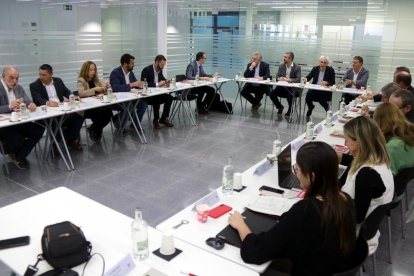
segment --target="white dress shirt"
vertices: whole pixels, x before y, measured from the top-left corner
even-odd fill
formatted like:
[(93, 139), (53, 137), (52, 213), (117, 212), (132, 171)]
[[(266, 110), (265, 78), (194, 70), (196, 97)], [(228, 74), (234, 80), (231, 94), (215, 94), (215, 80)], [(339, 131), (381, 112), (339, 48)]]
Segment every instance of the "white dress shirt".
[(290, 76), (291, 70), (293, 67), (293, 61), (290, 67), (289, 68), (286, 63), (286, 67), (286, 78), (290, 79)]
[(49, 101), (54, 101), (58, 103), (60, 102), (59, 98), (58, 98), (54, 84), (53, 79), (52, 79), (49, 85), (42, 83), (45, 87), (49, 98)]
[(129, 77), (130, 71), (127, 72), (129, 73), (125, 73), (125, 71), (123, 70), (125, 78), (126, 84), (130, 84), (130, 80)]
[(9, 102), (9, 106), (16, 98), (14, 92), (14, 91), (12, 88), (9, 92), (9, 89), (5, 83), (4, 83), (3, 79), (1, 79), (2, 85), (3, 83), (4, 88), (7, 93), (8, 98)]
[[(354, 75), (353, 77), (353, 81), (356, 83), (357, 78), (359, 73), (361, 70), (357, 73), (354, 72), (356, 71), (353, 71)], [(356, 87), (353, 83), (351, 87), (353, 88), (357, 88)]]
[(155, 69), (154, 65), (153, 64), (154, 74), (154, 82), (157, 88), (158, 86), (158, 81), (159, 83), (158, 78), (158, 73)]

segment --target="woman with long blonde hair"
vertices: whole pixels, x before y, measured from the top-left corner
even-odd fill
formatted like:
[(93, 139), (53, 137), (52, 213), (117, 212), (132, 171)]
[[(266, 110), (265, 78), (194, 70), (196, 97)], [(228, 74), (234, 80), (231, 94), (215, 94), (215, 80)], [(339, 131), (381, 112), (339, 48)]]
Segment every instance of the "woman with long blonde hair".
[[(79, 96), (82, 98), (93, 96), (100, 93), (105, 93), (107, 89), (106, 86), (104, 87), (98, 77), (97, 67), (95, 63), (91, 61), (86, 61), (82, 66), (79, 75), (78, 82), (78, 88)], [(99, 107), (101, 108), (90, 109), (85, 111), (84, 117), (92, 120), (92, 125), (87, 128), (88, 133), (91, 140), (96, 142), (101, 140), (103, 129), (110, 121), (113, 115), (112, 110), (108, 107)], [(103, 82), (107, 85), (109, 85), (108, 81)]]
[[(391, 163), (390, 157), (386, 145), (386, 140), (377, 123), (373, 120), (366, 117), (360, 116), (346, 123), (344, 127), (344, 131), (345, 145), (350, 149), (350, 155), (337, 153), (340, 164), (348, 167), (347, 172), (343, 175), (347, 179), (340, 190), (347, 193), (354, 199), (358, 225), (362, 224), (364, 221), (372, 212), (378, 206), (390, 203), (393, 199), (394, 187), (393, 176), (390, 169)], [(368, 241), (370, 253), (374, 253), (378, 245), (379, 232), (375, 237)]]

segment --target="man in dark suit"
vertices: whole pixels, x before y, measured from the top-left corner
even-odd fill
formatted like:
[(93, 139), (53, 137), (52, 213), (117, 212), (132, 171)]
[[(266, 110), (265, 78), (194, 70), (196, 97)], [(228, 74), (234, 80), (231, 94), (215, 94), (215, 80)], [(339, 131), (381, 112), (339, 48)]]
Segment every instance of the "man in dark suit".
[(413, 93), (414, 96), (414, 89), (411, 84), (412, 83), (412, 79), (411, 74), (405, 71), (401, 71), (394, 74), (393, 81), (394, 83), (398, 84), (401, 89), (405, 89)]
[[(42, 138), (44, 131), (43, 126), (30, 122), (23, 124), (19, 124), (12, 126), (0, 128), (0, 137), (4, 146), (5, 153), (12, 153), (7, 157), (20, 169), (27, 169), (27, 157), (38, 142)], [(31, 111), (36, 110), (36, 106), (29, 98), (26, 94), (22, 86), (18, 85), (19, 73), (17, 69), (13, 67), (6, 67), (3, 71), (0, 87), (0, 113), (10, 113), (15, 109), (19, 109), (22, 99), (26, 106)]]
[[(211, 102), (215, 94), (215, 88), (208, 86), (204, 86), (191, 89), (191, 94), (197, 94), (197, 105), (198, 113), (202, 115), (205, 114), (209, 114), (208, 109), (207, 111), (208, 106)], [(212, 75), (206, 74), (203, 69), (203, 65), (207, 59), (205, 52), (198, 52), (196, 55), (196, 60), (191, 62), (187, 67), (186, 72), (186, 79), (190, 80), (194, 80), (198, 72), (199, 80), (204, 80), (209, 81)], [(204, 94), (206, 95), (203, 101)]]
[[(110, 75), (110, 83), (113, 89), (113, 92), (129, 92), (133, 88), (143, 88), (143, 82), (137, 80), (133, 72), (135, 57), (129, 54), (124, 54), (120, 60), (121, 66), (113, 70)], [(115, 127), (120, 130), (120, 124), (119, 119), (125, 117), (124, 121), (122, 123), (122, 129), (128, 120), (128, 116), (124, 116), (124, 110), (118, 105), (111, 105), (111, 108), (120, 112), (118, 119), (115, 123)], [(136, 108), (138, 117), (140, 122), (141, 122), (147, 108), (147, 102), (144, 100), (140, 100)], [(139, 127), (137, 120), (134, 115), (134, 122), (137, 127)], [(131, 123), (130, 128), (132, 129), (135, 127)], [(123, 134), (128, 133), (124, 128)], [(142, 129), (138, 129), (139, 132), (143, 131)]]
[[(40, 106), (45, 105), (52, 107), (58, 107), (60, 102), (64, 102), (64, 96), (67, 100), (71, 93), (60, 78), (53, 77), (53, 70), (51, 66), (47, 64), (43, 64), (39, 69), (39, 79), (30, 84), (30, 90), (34, 103)], [(83, 148), (78, 142), (80, 135), (80, 131), (84, 122), (84, 118), (80, 115), (76, 113), (70, 113), (67, 117), (62, 125), (62, 130), (66, 140), (67, 145), (76, 150), (82, 150)], [(56, 138), (60, 143), (61, 139), (59, 132)], [(76, 100), (81, 100), (78, 96)], [(56, 155), (57, 151), (55, 151)]]
[[(347, 88), (352, 88), (361, 89), (361, 87), (367, 88), (367, 83), (369, 76), (369, 71), (363, 67), (362, 68), (363, 62), (363, 58), (360, 56), (355, 56), (353, 59), (353, 68), (347, 70), (345, 74), (342, 78), (343, 82), (344, 81)], [(347, 104), (356, 98), (356, 95), (345, 93), (343, 93), (341, 97), (345, 99), (345, 103)]]
[(399, 89), (392, 93), (389, 99), (389, 102), (397, 106), (407, 119), (409, 121), (414, 124), (414, 95), (409, 91), (405, 89)]
[[(154, 96), (146, 98), (147, 104), (152, 105), (154, 117), (153, 122), (154, 129), (160, 129), (160, 123), (168, 127), (173, 127), (174, 125), (170, 123), (168, 119), (171, 106), (173, 98), (170, 94), (161, 94), (163, 95)], [(141, 75), (141, 81), (147, 81), (149, 87), (161, 87), (166, 83), (170, 83), (172, 80), (167, 80), (164, 76), (162, 71), (166, 64), (166, 58), (162, 55), (156, 55), (154, 64), (148, 66), (143, 69)], [(162, 115), (160, 120), (159, 113), (160, 105), (164, 103), (164, 107)]]
[[(330, 86), (335, 85), (335, 72), (333, 68), (328, 66), (329, 62), (329, 58), (322, 55), (319, 59), (319, 66), (315, 66), (308, 75), (305, 79), (305, 83), (313, 79), (312, 84), (324, 86)], [(328, 112), (329, 106), (328, 102), (332, 100), (332, 92), (328, 92), (309, 89), (306, 98), (306, 103), (308, 106), (308, 110), (306, 116), (308, 117), (312, 115), (312, 110), (316, 107), (313, 105), (313, 101), (318, 101), (323, 108)]]
[[(259, 52), (254, 52), (252, 55), (252, 62), (248, 64), (248, 65), (244, 73), (244, 78), (254, 78), (260, 80), (258, 81), (265, 80), (270, 78), (270, 73), (269, 64), (262, 61), (262, 54)], [(260, 108), (262, 99), (264, 94), (268, 92), (270, 86), (257, 84), (253, 84), (247, 83), (243, 88), (241, 92), (241, 96), (242, 96), (252, 104), (251, 110), (256, 111)], [(252, 95), (250, 94), (254, 94), (254, 98)]]
[[(301, 66), (293, 62), (294, 58), (294, 52), (286, 52), (284, 56), (284, 63), (281, 64), (276, 75), (276, 81), (285, 81), (289, 83), (299, 83), (301, 78)], [(299, 95), (299, 90), (294, 88), (289, 88), (278, 86), (270, 93), (270, 97), (278, 110), (278, 115), (282, 114), (284, 108), (281, 104), (278, 98), (279, 97), (287, 98), (288, 104), (289, 106), (288, 111), (284, 116), (290, 116), (293, 97), (293, 93), (295, 93), (295, 97)]]

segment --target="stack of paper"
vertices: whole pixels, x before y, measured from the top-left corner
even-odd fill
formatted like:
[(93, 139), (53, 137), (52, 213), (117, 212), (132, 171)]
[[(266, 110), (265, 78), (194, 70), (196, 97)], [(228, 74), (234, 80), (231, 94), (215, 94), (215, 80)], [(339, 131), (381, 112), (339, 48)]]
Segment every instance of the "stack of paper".
[(278, 197), (262, 196), (258, 196), (252, 203), (247, 205), (246, 207), (254, 211), (266, 214), (280, 216), (284, 213), (288, 211), (297, 201), (295, 200)]

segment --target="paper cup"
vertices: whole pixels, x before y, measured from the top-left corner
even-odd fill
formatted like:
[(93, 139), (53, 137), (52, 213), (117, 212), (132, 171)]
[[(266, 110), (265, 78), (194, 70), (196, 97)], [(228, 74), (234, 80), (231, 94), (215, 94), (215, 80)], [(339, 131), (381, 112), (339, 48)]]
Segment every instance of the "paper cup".
[(233, 189), (241, 189), (243, 188), (242, 183), (242, 174), (238, 172), (236, 173), (234, 173), (234, 184)]
[(276, 156), (275, 154), (268, 154), (266, 155), (268, 162), (269, 160), (272, 165), (273, 165), (275, 160)]
[(235, 80), (238, 80), (239, 78), (239, 76), (237, 75), (235, 75)]
[(206, 223), (207, 221), (208, 216), (209, 212), (209, 206), (205, 204), (200, 204), (199, 206), (198, 204), (196, 208), (197, 212), (197, 217), (198, 221), (202, 223)]
[(160, 253), (164, 255), (170, 255), (174, 254), (176, 250), (174, 244), (173, 230), (167, 230), (162, 233), (162, 238), (160, 250)]
[(66, 111), (70, 110), (69, 103), (65, 101), (63, 105), (63, 109)]
[(18, 121), (18, 117), (17, 112), (12, 112), (11, 115), (11, 121), (14, 122)]
[(103, 96), (103, 102), (108, 102), (109, 100), (108, 101), (108, 96), (104, 95), (106, 96)]
[(266, 81), (266, 83), (270, 83), (270, 78), (267, 78)]
[(364, 87), (362, 87), (360, 89), (362, 93), (364, 91)]

